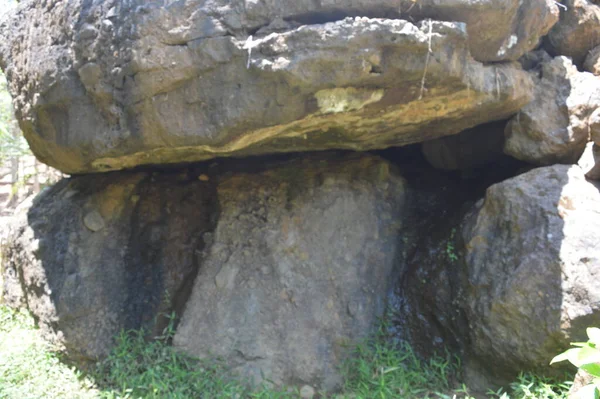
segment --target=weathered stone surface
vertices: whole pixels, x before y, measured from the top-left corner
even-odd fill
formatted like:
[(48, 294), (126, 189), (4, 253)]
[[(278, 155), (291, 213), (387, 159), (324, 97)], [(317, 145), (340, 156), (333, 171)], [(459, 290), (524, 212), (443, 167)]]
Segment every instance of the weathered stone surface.
[(385, 309), (387, 293), (404, 263), (399, 231), (404, 227), (402, 217), (409, 190), (405, 181), (389, 162), (374, 156), (324, 154), (283, 161), (256, 162), (242, 161), (200, 165), (163, 173), (123, 172), (66, 179), (42, 194), (26, 214), (20, 216), (9, 233), (2, 252), (3, 298), (10, 306), (30, 309), (48, 339), (63, 346), (72, 359), (94, 359), (106, 355), (118, 330), (145, 327), (156, 333), (164, 326), (165, 318), (156, 320), (159, 313), (174, 311), (183, 316), (174, 343), (191, 354), (203, 356), (222, 355), (236, 371), (253, 378), (267, 377), (278, 383), (306, 384), (317, 389), (335, 387), (339, 380), (339, 367), (349, 344), (368, 335)]
[[(108, 1), (97, 3), (59, 0), (48, 2), (28, 1), (0, 27), (7, 39), (0, 44), (0, 64), (7, 74), (22, 128), (36, 155), (43, 161), (69, 173), (115, 170), (139, 165), (187, 162), (223, 156), (338, 148), (361, 150), (403, 145), (451, 134), (482, 123), (509, 117), (531, 99), (532, 79), (513, 63), (485, 66), (471, 58), (469, 48), (477, 58), (477, 49), (490, 51), (501, 59), (514, 59), (532, 47), (554, 20), (557, 7), (552, 0), (488, 1), (457, 0), (450, 2), (424, 1), (412, 8), (416, 16), (464, 21), (468, 24), (424, 20), (416, 24), (398, 19), (401, 8), (395, 0), (321, 2), (319, 7), (312, 1), (260, 2), (189, 1), (170, 4)], [(404, 11), (414, 3), (405, 2)]]
[(224, 358), (238, 373), (257, 381), (264, 376), (277, 383), (308, 384), (317, 390), (334, 388), (341, 382), (338, 368), (349, 344), (368, 335), (377, 319), (384, 311), (387, 292), (392, 286), (395, 262), (401, 265), (402, 245), (398, 238), (407, 191), (406, 182), (392, 170), (387, 162), (367, 157), (335, 163), (316, 158), (274, 168), (259, 174), (237, 174), (220, 178), (217, 189), (220, 217), (174, 339), (174, 344), (189, 353), (202, 357), (214, 355)]
[(488, 189), (485, 198), (466, 219), (462, 234), (465, 244), (465, 259), (468, 282), (466, 313), (470, 329), (470, 350), (469, 373), (472, 380), (477, 380), (475, 376), (484, 374), (492, 384), (515, 376), (521, 369), (549, 373), (548, 360), (568, 347), (570, 342), (584, 340), (586, 327), (600, 324), (600, 245), (600, 187), (587, 181), (578, 166), (556, 165), (537, 169), (495, 185)]
[(449, 136), (429, 141), (422, 144), (422, 150), (425, 157), (430, 164), (438, 169), (455, 170), (464, 170), (481, 166), (496, 161), (503, 156), (504, 136), (505, 122), (496, 122), (498, 123), (487, 124), (466, 130), (456, 135)]
[(592, 73), (597, 76), (600, 76), (600, 46), (596, 46), (589, 52), (586, 58), (583, 66), (585, 70)]
[(585, 150), (578, 162), (578, 164), (585, 174), (586, 178), (593, 180), (600, 180), (600, 146), (590, 141), (586, 146)]
[(63, 347), (72, 359), (94, 359), (105, 355), (112, 346), (114, 336), (122, 329), (148, 328), (151, 333), (161, 332), (165, 319), (157, 318), (160, 313), (178, 309), (186, 298), (186, 284), (190, 285), (198, 266), (198, 252), (203, 248), (203, 233), (211, 231), (216, 213), (212, 207), (214, 194), (209, 185), (187, 175), (178, 183), (173, 175), (153, 175), (145, 173), (92, 176), (64, 180), (40, 195), (28, 211), (18, 216), (8, 234), (2, 253), (3, 296), (8, 306), (28, 308), (37, 320), (46, 338)]
[(494, 61), (517, 60), (520, 56), (533, 49), (538, 45), (541, 37), (545, 35), (558, 20), (559, 16), (559, 8), (553, 0), (541, 0), (525, 1), (511, 0), (507, 1), (495, 0), (482, 2), (475, 0), (451, 0), (447, 1), (431, 0), (405, 0), (402, 9), (409, 8), (416, 17), (466, 22), (469, 35), (469, 46), (474, 58), (480, 61)]
[(536, 79), (534, 100), (513, 117), (506, 128), (506, 142), (504, 148), (505, 153), (521, 160), (540, 165), (548, 165), (556, 163), (576, 163), (581, 155), (588, 140), (593, 123), (592, 113), (600, 106), (600, 79), (589, 73), (580, 73), (567, 57), (556, 57), (551, 62), (541, 64), (540, 77)]
[(555, 24), (547, 36), (545, 47), (554, 55), (564, 55), (572, 58), (575, 64), (582, 65), (589, 51), (600, 44), (600, 7), (595, 0), (563, 0), (562, 3), (567, 9), (561, 8), (559, 22)]
[(600, 108), (598, 108), (589, 116), (588, 122), (590, 133), (590, 138), (595, 144), (600, 146)]

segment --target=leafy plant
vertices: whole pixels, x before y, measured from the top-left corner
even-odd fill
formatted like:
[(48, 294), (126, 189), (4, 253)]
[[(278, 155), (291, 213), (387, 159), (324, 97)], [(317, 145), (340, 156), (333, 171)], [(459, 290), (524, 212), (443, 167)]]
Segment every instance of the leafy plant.
[(516, 381), (512, 382), (509, 387), (510, 393), (501, 388), (496, 391), (492, 390), (488, 391), (488, 396), (503, 399), (517, 398), (522, 399), (558, 399), (567, 398), (572, 382), (561, 382), (527, 373), (520, 373)]
[(553, 358), (550, 364), (561, 362), (567, 360), (579, 369), (589, 373), (593, 379), (591, 383), (583, 387), (579, 392), (579, 396), (583, 398), (600, 399), (600, 328), (587, 328), (588, 342), (578, 342), (570, 344), (576, 347), (568, 350)]

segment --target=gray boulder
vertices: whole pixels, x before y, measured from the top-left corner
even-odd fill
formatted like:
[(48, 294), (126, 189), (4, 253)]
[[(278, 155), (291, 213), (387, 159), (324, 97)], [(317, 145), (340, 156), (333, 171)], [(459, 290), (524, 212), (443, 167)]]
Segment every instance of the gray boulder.
[(145, 328), (152, 334), (160, 333), (167, 322), (162, 315), (181, 310), (198, 267), (199, 256), (204, 244), (204, 234), (214, 228), (216, 213), (212, 186), (193, 177), (142, 173), (124, 173), (73, 178), (62, 181), (38, 196), (31, 208), (17, 216), (3, 244), (0, 270), (3, 276), (2, 297), (9, 306), (26, 308), (33, 314), (46, 338), (66, 351), (70, 358), (81, 361), (98, 359), (109, 352), (116, 334), (121, 330)]
[(409, 191), (405, 181), (386, 160), (372, 156), (326, 154), (285, 161), (244, 161), (198, 166), (161, 173), (125, 172), (69, 178), (40, 195), (28, 212), (18, 216), (2, 247), (3, 300), (10, 306), (30, 309), (47, 339), (64, 348), (69, 358), (80, 361), (100, 359), (111, 349), (114, 336), (122, 329), (147, 328), (151, 334), (159, 334), (167, 321), (163, 314), (173, 312), (182, 317), (173, 343), (191, 355), (224, 357), (235, 372), (258, 381), (263, 375), (276, 383), (306, 384), (317, 389), (332, 389), (340, 383), (339, 366), (351, 344), (369, 335), (385, 309), (387, 293), (403, 266), (403, 246), (409, 243), (398, 241)]
[(389, 164), (376, 158), (353, 157), (343, 162), (329, 162), (318, 158), (274, 168), (259, 174), (237, 174), (220, 178), (217, 190), (221, 215), (211, 241), (204, 254), (204, 260), (174, 339), (174, 344), (186, 352), (200, 357), (217, 356), (226, 360), (236, 373), (257, 383), (265, 377), (277, 384), (291, 383), (329, 390), (338, 386), (341, 381), (339, 367), (349, 345), (367, 336), (385, 309), (387, 291), (393, 287), (396, 264), (402, 265), (402, 244), (398, 239), (399, 230), (403, 227), (403, 209), (407, 192), (406, 182), (392, 170)]
[(550, 51), (552, 55), (564, 55), (572, 58), (574, 63), (580, 66), (584, 63), (585, 59), (590, 51), (600, 43), (600, 7), (595, 0), (564, 0), (561, 2), (564, 6), (560, 12), (560, 19), (550, 31), (545, 42), (545, 47)]
[(481, 381), (482, 375), (489, 379), (480, 385), (504, 381), (522, 370), (552, 373), (549, 362), (554, 356), (568, 347), (570, 342), (584, 340), (586, 327), (600, 324), (600, 232), (597, 227), (600, 223), (600, 187), (587, 181), (580, 166), (555, 165), (534, 170), (490, 187), (485, 197), (465, 219), (462, 235), (465, 245), (465, 260), (468, 284), (464, 304), (470, 332), (468, 375), (471, 381)]
[(493, 59), (514, 59), (532, 47), (556, 19), (556, 6), (552, 0), (500, 1), (455, 0), (451, 2), (424, 1), (412, 8), (415, 17), (457, 20), (465, 23), (424, 20), (415, 24), (397, 18), (409, 14), (409, 1), (401, 8), (397, 1), (243, 1), (131, 2), (27, 1), (0, 25), (4, 39), (0, 44), (0, 65), (6, 72), (22, 129), (38, 159), (71, 174), (125, 169), (141, 165), (188, 162), (217, 157), (338, 148), (364, 150), (404, 145), (453, 134), (479, 124), (508, 117), (531, 100), (532, 81), (515, 63), (504, 63), (486, 66), (476, 61), (478, 49), (493, 52)]
[(556, 163), (576, 163), (582, 154), (594, 124), (592, 115), (600, 106), (600, 79), (589, 73), (578, 72), (570, 60), (565, 57), (557, 57), (552, 60), (541, 64), (540, 78), (536, 78), (534, 100), (526, 106), (515, 116), (511, 119), (506, 128), (506, 141), (504, 147), (505, 153), (518, 159), (539, 165), (548, 165)]
[(492, 0), (483, 2), (476, 0), (403, 0), (401, 10), (411, 10), (406, 12), (411, 18), (430, 18), (448, 21), (460, 21), (466, 23), (469, 36), (469, 48), (474, 58), (480, 61), (489, 62), (515, 60), (538, 45), (541, 39), (559, 19), (559, 8), (553, 0), (531, 0), (527, 1), (511, 0)]

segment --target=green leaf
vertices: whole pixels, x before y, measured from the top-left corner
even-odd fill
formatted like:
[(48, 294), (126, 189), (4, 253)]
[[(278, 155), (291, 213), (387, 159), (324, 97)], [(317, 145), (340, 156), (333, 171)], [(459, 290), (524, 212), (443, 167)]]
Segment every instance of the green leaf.
[(596, 345), (596, 346), (600, 346), (600, 328), (591, 327), (587, 329), (587, 334), (589, 338), (589, 341)]
[(583, 365), (587, 365), (593, 363), (600, 363), (600, 350), (595, 348), (591, 346), (586, 346), (578, 349), (577, 359), (577, 363), (573, 363), (579, 367)]
[(580, 366), (580, 368), (584, 370), (590, 374), (594, 377), (600, 377), (600, 363), (591, 363), (589, 364), (585, 364)]
[(551, 360), (550, 364), (552, 364), (563, 361), (568, 360), (573, 364), (576, 365), (575, 363), (577, 360), (578, 354), (581, 349), (579, 348), (572, 348), (556, 356)]

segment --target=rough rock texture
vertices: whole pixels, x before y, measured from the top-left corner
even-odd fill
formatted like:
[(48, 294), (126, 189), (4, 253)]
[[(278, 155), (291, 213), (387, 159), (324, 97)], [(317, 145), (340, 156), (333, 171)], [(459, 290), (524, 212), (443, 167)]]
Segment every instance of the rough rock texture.
[(202, 357), (215, 355), (223, 358), (241, 375), (258, 382), (265, 375), (276, 383), (308, 384), (318, 389), (332, 389), (341, 382), (338, 368), (346, 350), (344, 346), (368, 335), (378, 316), (383, 314), (387, 292), (392, 287), (395, 263), (401, 265), (402, 244), (398, 239), (399, 230), (403, 227), (402, 211), (407, 191), (405, 181), (392, 171), (388, 163), (372, 158), (358, 158), (337, 164), (308, 158), (303, 163), (282, 166), (256, 175), (239, 174), (220, 178), (217, 190), (221, 215), (174, 339), (174, 344), (189, 353)]
[[(556, 19), (557, 8), (552, 0), (509, 1), (491, 0), (484, 3), (471, 0), (403, 2), (391, 1), (243, 1), (131, 2), (29, 1), (0, 26), (7, 40), (0, 42), (0, 64), (7, 73), (21, 126), (36, 155), (45, 162), (69, 173), (115, 170), (145, 164), (179, 163), (221, 156), (338, 148), (364, 150), (418, 142), (455, 133), (475, 125), (511, 116), (531, 99), (531, 78), (511, 62), (486, 66), (474, 60), (469, 53), (482, 60), (514, 59), (533, 47)], [(423, 20), (416, 24), (395, 18), (409, 14), (410, 7), (414, 17), (463, 20), (468, 24)]]
[(586, 146), (585, 150), (581, 158), (579, 159), (578, 164), (585, 174), (586, 178), (593, 180), (600, 180), (600, 146), (590, 141)]
[(596, 124), (600, 130), (600, 117), (597, 124), (591, 114), (600, 107), (600, 79), (589, 73), (580, 73), (567, 57), (557, 57), (549, 62), (541, 64), (540, 77), (536, 79), (534, 100), (513, 117), (506, 127), (506, 142), (504, 148), (505, 153), (521, 160), (540, 165), (548, 165), (556, 163), (576, 163), (582, 153), (589, 138), (590, 131)]
[(465, 304), (470, 333), (470, 352), (469, 372), (471, 381), (476, 381), (478, 375), (484, 374), (490, 378), (487, 383), (496, 383), (504, 378), (511, 378), (522, 369), (549, 372), (548, 360), (569, 346), (569, 342), (585, 340), (585, 327), (600, 324), (600, 292), (597, 287), (600, 276), (600, 207), (600, 187), (587, 181), (578, 166), (555, 165), (536, 169), (488, 188), (485, 198), (466, 219), (462, 234), (465, 244), (465, 258), (468, 283), (468, 294)]
[(590, 138), (596, 145), (600, 146), (600, 108), (597, 108), (589, 117), (588, 121), (590, 133)]
[(595, 47), (590, 51), (585, 60), (583, 68), (587, 71), (592, 73), (597, 76), (600, 76), (600, 45)]
[[(506, 1), (494, 0), (482, 2), (475, 0), (449, 0), (444, 1), (434, 0), (403, 0), (400, 10), (411, 18), (431, 18), (440, 20), (466, 22), (468, 31), (470, 51), (475, 59), (486, 62), (494, 61), (517, 60), (520, 56), (536, 47), (541, 37), (545, 35), (558, 20), (559, 16), (559, 7), (551, 0), (532, 0), (528, 1), (510, 0)], [(363, 0), (364, 3), (374, 3), (368, 0)], [(336, 4), (340, 2), (333, 0)]]
[(464, 170), (482, 166), (489, 163), (496, 161), (503, 156), (504, 136), (505, 122), (496, 122), (498, 123), (487, 124), (463, 131), (459, 134), (428, 141), (422, 144), (422, 150), (425, 157), (430, 164), (436, 168), (450, 170)]
[(2, 262), (4, 302), (13, 307), (25, 307), (31, 311), (48, 339), (64, 347), (71, 359), (93, 359), (106, 355), (112, 344), (114, 336), (122, 329), (148, 328), (151, 332), (160, 331), (165, 320), (157, 317), (159, 313), (178, 309), (183, 305), (198, 267), (198, 254), (204, 246), (203, 234), (212, 230), (217, 214), (213, 204), (214, 193), (210, 185), (192, 177), (143, 173), (125, 174), (118, 175), (92, 176), (64, 180), (41, 194), (28, 211), (17, 218), (3, 246)]
[(545, 47), (554, 55), (564, 55), (572, 58), (575, 64), (582, 65), (589, 51), (600, 44), (600, 5), (594, 0), (563, 0), (562, 2), (566, 9), (561, 8), (559, 21), (550, 31), (546, 39)]
[(20, 216), (3, 247), (3, 297), (10, 306), (29, 308), (49, 339), (65, 347), (72, 359), (94, 359), (107, 353), (118, 330), (144, 327), (160, 331), (163, 320), (154, 321), (158, 313), (175, 310), (182, 318), (174, 343), (192, 355), (222, 356), (238, 371), (257, 380), (263, 375), (275, 382), (306, 384), (316, 388), (334, 388), (339, 382), (339, 365), (347, 350), (345, 346), (369, 334), (385, 308), (387, 294), (402, 266), (402, 244), (398, 239), (409, 188), (388, 161), (372, 156), (326, 154), (260, 165), (248, 161), (196, 166), (167, 173), (115, 173), (66, 179), (41, 195), (26, 215)]

